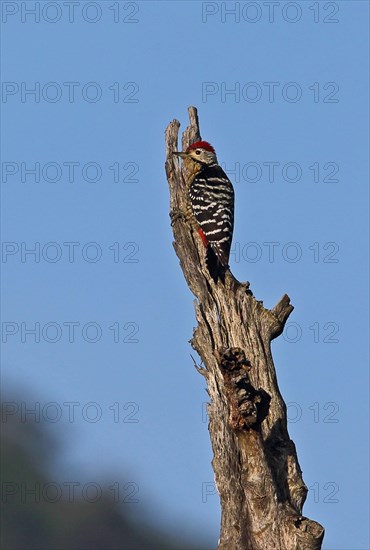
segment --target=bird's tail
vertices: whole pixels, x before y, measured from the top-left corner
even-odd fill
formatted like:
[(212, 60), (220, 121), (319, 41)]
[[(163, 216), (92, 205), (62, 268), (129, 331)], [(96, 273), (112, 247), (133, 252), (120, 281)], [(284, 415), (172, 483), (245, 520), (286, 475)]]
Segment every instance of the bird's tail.
[(225, 273), (229, 267), (227, 262), (222, 262), (211, 246), (208, 246), (206, 254), (206, 264), (211, 277), (216, 284), (220, 279), (224, 285), (225, 279)]

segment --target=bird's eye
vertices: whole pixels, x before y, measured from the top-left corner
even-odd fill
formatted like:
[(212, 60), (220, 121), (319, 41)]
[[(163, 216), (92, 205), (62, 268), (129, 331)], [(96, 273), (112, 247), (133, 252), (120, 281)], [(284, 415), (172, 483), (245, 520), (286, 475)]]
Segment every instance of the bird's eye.
[(201, 153), (201, 152), (199, 149), (195, 151), (196, 155), (200, 155)]

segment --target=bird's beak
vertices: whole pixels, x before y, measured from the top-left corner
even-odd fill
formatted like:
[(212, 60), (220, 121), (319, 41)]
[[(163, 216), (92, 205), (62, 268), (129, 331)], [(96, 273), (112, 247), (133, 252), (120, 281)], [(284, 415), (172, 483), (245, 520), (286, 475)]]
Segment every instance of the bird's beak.
[(173, 154), (179, 156), (181, 158), (186, 158), (188, 155), (188, 153), (184, 152), (179, 152), (175, 151), (174, 153), (173, 151)]

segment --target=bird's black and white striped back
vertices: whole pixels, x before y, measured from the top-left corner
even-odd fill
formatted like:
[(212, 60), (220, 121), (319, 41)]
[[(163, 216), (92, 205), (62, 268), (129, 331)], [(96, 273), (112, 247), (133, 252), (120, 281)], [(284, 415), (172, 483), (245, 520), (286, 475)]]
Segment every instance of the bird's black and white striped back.
[(227, 266), (229, 258), (230, 251), (233, 232), (234, 218), (234, 192), (232, 184), (223, 170), (218, 164), (204, 166), (202, 169), (195, 177), (190, 186), (189, 191), (190, 201), (196, 221), (203, 232), (210, 246), (214, 252), (221, 266)]

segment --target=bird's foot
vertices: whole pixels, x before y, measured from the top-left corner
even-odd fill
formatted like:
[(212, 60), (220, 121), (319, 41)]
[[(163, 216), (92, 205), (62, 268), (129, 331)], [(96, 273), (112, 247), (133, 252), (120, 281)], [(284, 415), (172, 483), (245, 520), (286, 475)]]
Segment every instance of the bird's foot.
[(180, 219), (186, 220), (186, 216), (184, 212), (182, 210), (178, 209), (173, 209), (170, 213), (171, 223), (171, 227)]

